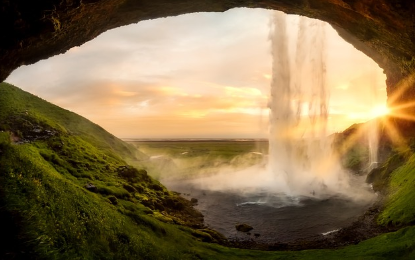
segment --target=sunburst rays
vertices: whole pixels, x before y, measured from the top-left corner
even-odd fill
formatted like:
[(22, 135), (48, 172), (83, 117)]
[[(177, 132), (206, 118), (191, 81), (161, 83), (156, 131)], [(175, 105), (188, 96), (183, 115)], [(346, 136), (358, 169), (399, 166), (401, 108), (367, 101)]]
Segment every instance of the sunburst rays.
[[(383, 108), (373, 108), (373, 116), (377, 116), (371, 121), (376, 120), (379, 128), (379, 136), (388, 139), (394, 148), (401, 152), (406, 152), (410, 150), (407, 140), (408, 132), (410, 130), (412, 123), (415, 127), (415, 100), (410, 100), (412, 91), (415, 85), (415, 72), (402, 80), (393, 88), (395, 89), (388, 99), (388, 105), (387, 110)], [(361, 139), (368, 135), (371, 124), (363, 124), (343, 141), (341, 146), (337, 151), (340, 157), (344, 155)]]

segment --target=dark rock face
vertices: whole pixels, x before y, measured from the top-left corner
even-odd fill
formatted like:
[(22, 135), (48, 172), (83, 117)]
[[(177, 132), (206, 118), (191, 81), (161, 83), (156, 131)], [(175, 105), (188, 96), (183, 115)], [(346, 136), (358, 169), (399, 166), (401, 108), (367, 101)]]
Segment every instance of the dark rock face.
[(343, 38), (377, 62), (384, 70), (387, 76), (387, 90), (389, 98), (394, 93), (400, 94), (394, 99), (388, 101), (395, 104), (415, 99), (415, 76), (411, 76), (415, 71), (415, 2), (411, 0), (381, 0), (377, 1), (367, 0), (297, 0), (293, 1), (281, 0), (250, 1), (246, 0), (223, 0), (219, 1), (185, 0), (172, 1), (160, 0), (144, 0), (140, 1), (132, 0), (41, 0), (37, 1), (2, 1), (0, 9), (0, 30), (2, 37), (0, 44), (0, 80), (4, 80), (14, 69), (24, 64), (30, 64), (66, 51), (72, 47), (80, 45), (94, 38), (106, 30), (143, 20), (194, 12), (211, 11), (223, 11), (236, 7), (245, 7), (275, 9), (292, 14), (298, 14), (326, 21), (335, 27)]

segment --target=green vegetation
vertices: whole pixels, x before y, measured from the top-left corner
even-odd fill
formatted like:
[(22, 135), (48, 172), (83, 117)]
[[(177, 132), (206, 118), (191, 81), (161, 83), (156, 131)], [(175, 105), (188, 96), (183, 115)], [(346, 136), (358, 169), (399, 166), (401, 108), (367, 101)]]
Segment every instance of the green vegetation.
[[(197, 212), (190, 208), (187, 201), (168, 191), (157, 181), (150, 178), (144, 168), (134, 168), (126, 164), (126, 159), (144, 167), (146, 157), (135, 151), (133, 147), (121, 141), (98, 126), (75, 114), (57, 107), (3, 82), (0, 86), (0, 231), (0, 256), (4, 259), (384, 259), (415, 258), (415, 228), (411, 225), (415, 218), (415, 193), (413, 189), (415, 182), (415, 156), (403, 157), (393, 166), (394, 158), (381, 167), (387, 169), (389, 174), (373, 177), (382, 181), (387, 192), (384, 209), (379, 217), (379, 222), (385, 225), (392, 224), (404, 226), (399, 231), (385, 234), (344, 248), (328, 250), (282, 251), (281, 252), (234, 249), (212, 243), (224, 241), (219, 234), (206, 229), (198, 229), (197, 222), (201, 221)], [(252, 151), (252, 147), (239, 148), (223, 144), (214, 144), (218, 151), (214, 158), (221, 154), (227, 162), (237, 153)], [(176, 154), (192, 159), (191, 148), (177, 148)], [(200, 150), (192, 156), (203, 156), (203, 144), (197, 144)], [(184, 150), (190, 153), (181, 154)]]
[[(367, 163), (369, 160), (369, 150), (367, 144), (367, 138), (361, 135), (359, 136), (355, 135), (363, 128), (364, 128), (363, 124), (354, 124), (342, 132), (334, 134), (334, 144), (336, 149), (341, 152), (342, 157), (341, 162), (343, 167), (350, 170), (355, 173), (360, 173), (367, 167)], [(353, 144), (354, 145), (350, 146), (348, 140), (354, 140)], [(357, 136), (358, 138), (353, 139), (354, 136)]]
[[(0, 129), (8, 129), (21, 132), (30, 131), (29, 127), (34, 124), (40, 124), (47, 126), (60, 132), (66, 134), (82, 136), (82, 139), (89, 143), (93, 146), (114, 157), (120, 157), (118, 155), (128, 158), (134, 157), (135, 151), (133, 147), (123, 142), (113, 135), (107, 132), (101, 127), (74, 113), (56, 106), (6, 83), (1, 83), (0, 108)], [(14, 130), (17, 126), (21, 129)], [(27, 123), (27, 118), (31, 119)], [(28, 126), (23, 125), (26, 122)]]
[(388, 191), (389, 195), (385, 205), (385, 208), (379, 217), (379, 223), (385, 225), (391, 225), (403, 226), (415, 223), (415, 194), (414, 190), (415, 184), (415, 154), (412, 154), (405, 164), (394, 170), (388, 179)]
[(374, 169), (368, 174), (367, 178), (367, 182), (372, 184), (374, 190), (384, 194), (388, 193), (390, 181), (390, 177), (393, 172), (396, 172), (397, 168), (404, 164), (406, 160), (407, 155), (406, 157), (405, 153), (396, 152), (391, 155), (381, 167)]
[[(191, 225), (200, 222), (200, 214), (189, 207), (191, 203), (169, 192), (158, 182), (149, 177), (144, 169), (138, 170), (127, 165), (122, 158), (136, 159), (135, 149), (82, 117), (57, 107), (3, 82), (0, 86), (0, 174), (0, 206), (2, 231), (9, 231), (1, 236), (1, 256), (7, 258), (78, 259), (82, 258), (95, 259), (107, 258), (111, 259), (162, 258), (195, 258), (190, 250), (185, 247), (188, 242), (196, 243), (192, 229), (184, 230), (164, 223)], [(183, 249), (178, 249), (173, 242), (184, 242)], [(163, 248), (158, 251), (152, 250), (159, 247)]]
[(229, 161), (239, 155), (252, 152), (268, 152), (268, 141), (245, 141), (237, 142), (224, 140), (222, 141), (194, 141), (190, 142), (184, 141), (141, 141), (131, 142), (134, 144), (142, 151), (149, 155), (154, 155), (165, 154), (171, 157), (178, 158), (178, 157), (185, 158), (204, 157), (215, 160), (220, 159), (224, 161)]
[[(150, 169), (153, 177), (159, 178), (169, 176), (180, 175), (180, 177), (193, 176), (197, 174), (204, 173), (215, 172), (220, 167), (245, 168), (262, 162), (264, 157), (268, 152), (268, 142), (263, 140), (254, 141), (252, 140), (235, 142), (228, 140), (220, 141), (134, 141), (128, 142), (147, 155), (155, 157), (151, 161), (147, 160), (146, 166)], [(138, 161), (128, 161), (133, 165)], [(166, 156), (156, 158), (161, 155)]]

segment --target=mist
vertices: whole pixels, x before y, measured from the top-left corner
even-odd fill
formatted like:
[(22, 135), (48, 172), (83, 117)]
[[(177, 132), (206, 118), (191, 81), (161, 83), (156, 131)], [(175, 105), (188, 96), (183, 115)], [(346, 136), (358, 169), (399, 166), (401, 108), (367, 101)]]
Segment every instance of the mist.
[[(292, 43), (287, 31), (286, 14), (279, 12), (275, 12), (270, 20), (269, 29), (269, 39), (272, 58), (272, 79), (270, 89), (269, 112), (269, 147), (268, 152), (253, 152), (243, 155), (227, 164), (222, 163), (212, 163), (210, 167), (192, 172), (189, 184), (203, 190), (229, 192), (247, 196), (255, 195), (258, 204), (265, 204), (276, 195), (281, 198), (291, 199), (290, 203), (297, 202), (293, 199), (309, 198), (321, 200), (333, 197), (340, 197), (357, 202), (371, 202), (376, 196), (363, 176), (357, 176), (342, 167), (339, 153), (333, 149), (333, 136), (329, 136), (328, 130), (330, 94), (326, 78), (326, 49), (327, 41), (325, 33), (326, 23), (317, 20), (300, 17), (296, 39)], [(247, 164), (252, 161), (253, 153), (261, 156), (261, 160), (254, 165)], [(176, 159), (174, 164), (180, 169), (188, 168), (182, 163)], [(197, 162), (212, 161), (207, 159), (199, 158)]]

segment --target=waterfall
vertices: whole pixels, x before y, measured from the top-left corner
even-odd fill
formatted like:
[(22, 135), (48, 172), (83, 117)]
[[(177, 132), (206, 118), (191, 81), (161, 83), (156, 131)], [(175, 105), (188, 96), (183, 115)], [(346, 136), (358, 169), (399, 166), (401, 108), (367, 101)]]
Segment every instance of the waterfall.
[(269, 105), (270, 109), (269, 148), (269, 168), (276, 182), (282, 183), (286, 193), (292, 195), (306, 195), (332, 191), (340, 191), (345, 179), (338, 160), (331, 149), (331, 142), (327, 134), (328, 106), (329, 99), (326, 83), (325, 34), (323, 22), (315, 20), (308, 22), (300, 16), (295, 53), (294, 65), (291, 69), (290, 58), (289, 39), (286, 28), (286, 15), (281, 12), (275, 12), (272, 20), (270, 34), (272, 57), (272, 71), (271, 92)]
[[(369, 171), (370, 171), (378, 166), (378, 158), (379, 136), (378, 130), (379, 126), (379, 122), (377, 118), (373, 118), (369, 123), (367, 136), (368, 140), (369, 155), (368, 170)], [(377, 95), (376, 84), (376, 76), (373, 68), (372, 74), (372, 78), (371, 93), (372, 100), (371, 102), (372, 108), (376, 106)]]

